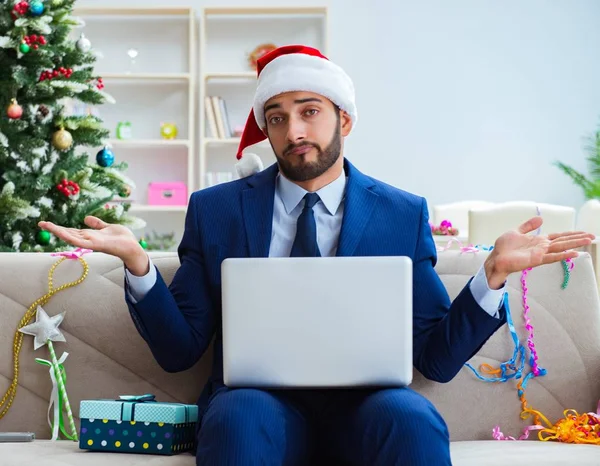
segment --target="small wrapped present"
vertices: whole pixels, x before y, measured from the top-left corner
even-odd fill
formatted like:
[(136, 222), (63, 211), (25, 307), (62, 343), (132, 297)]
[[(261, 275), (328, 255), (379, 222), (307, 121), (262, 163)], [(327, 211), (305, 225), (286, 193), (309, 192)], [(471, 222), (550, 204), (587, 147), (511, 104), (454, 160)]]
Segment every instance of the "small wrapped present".
[(140, 396), (122, 396), (117, 400), (82, 400), (80, 404), (80, 449), (100, 451), (142, 453), (165, 455), (172, 455), (192, 450), (194, 446), (194, 439), (198, 417), (198, 406), (192, 405), (156, 401), (154, 395), (149, 394)]

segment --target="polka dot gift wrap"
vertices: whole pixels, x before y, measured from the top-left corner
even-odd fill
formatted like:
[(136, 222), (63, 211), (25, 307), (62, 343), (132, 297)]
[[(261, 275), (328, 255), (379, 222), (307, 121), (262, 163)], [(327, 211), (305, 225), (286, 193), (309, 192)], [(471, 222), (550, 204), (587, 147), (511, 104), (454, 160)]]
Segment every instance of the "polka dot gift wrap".
[(172, 455), (193, 450), (198, 411), (197, 406), (174, 403), (166, 403), (156, 402), (153, 395), (143, 395), (141, 396), (124, 396), (117, 400), (83, 400), (80, 404), (80, 449), (109, 452), (121, 452)]

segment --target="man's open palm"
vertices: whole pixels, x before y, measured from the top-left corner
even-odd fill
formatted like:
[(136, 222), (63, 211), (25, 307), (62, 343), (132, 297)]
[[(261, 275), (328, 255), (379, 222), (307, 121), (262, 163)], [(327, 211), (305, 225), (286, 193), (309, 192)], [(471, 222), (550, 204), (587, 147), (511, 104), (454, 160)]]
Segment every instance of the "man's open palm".
[(130, 256), (135, 249), (139, 245), (135, 236), (130, 229), (122, 225), (108, 224), (96, 217), (92, 216), (87, 216), (84, 221), (91, 229), (82, 229), (68, 228), (56, 225), (51, 222), (39, 222), (39, 227), (48, 231), (72, 246), (90, 249), (94, 251), (109, 254), (123, 259)]
[(517, 230), (507, 232), (497, 239), (494, 246), (495, 256), (494, 266), (497, 273), (509, 274), (542, 265), (576, 257), (578, 253), (574, 249), (590, 244), (595, 237), (595, 235), (579, 231), (559, 233), (547, 235), (529, 235), (529, 233), (539, 228), (543, 222), (541, 217), (534, 217), (521, 225)]

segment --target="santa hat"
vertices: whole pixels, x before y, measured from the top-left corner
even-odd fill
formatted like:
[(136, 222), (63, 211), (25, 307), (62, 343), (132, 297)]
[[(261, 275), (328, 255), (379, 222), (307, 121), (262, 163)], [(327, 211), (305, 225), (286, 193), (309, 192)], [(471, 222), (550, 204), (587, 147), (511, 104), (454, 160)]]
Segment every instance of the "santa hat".
[(296, 91), (314, 92), (329, 99), (341, 109), (348, 113), (354, 124), (357, 119), (357, 111), (355, 101), (355, 92), (353, 83), (343, 69), (330, 61), (315, 48), (299, 45), (289, 45), (277, 48), (258, 59), (257, 64), (258, 83), (254, 98), (253, 107), (247, 120), (238, 149), (236, 171), (241, 178), (251, 175), (262, 170), (263, 166), (261, 159), (256, 154), (242, 153), (247, 147), (265, 140), (267, 137), (261, 128), (266, 128), (266, 123), (264, 115), (264, 105), (271, 98), (282, 93)]

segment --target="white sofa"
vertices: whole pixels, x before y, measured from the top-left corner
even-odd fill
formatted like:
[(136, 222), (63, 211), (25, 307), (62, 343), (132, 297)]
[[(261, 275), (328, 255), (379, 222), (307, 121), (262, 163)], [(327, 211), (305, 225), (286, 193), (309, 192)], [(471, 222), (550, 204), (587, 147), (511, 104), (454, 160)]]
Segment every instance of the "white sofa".
[[(62, 327), (67, 343), (56, 343), (57, 353), (70, 352), (66, 364), (68, 393), (77, 417), (80, 399), (111, 398), (119, 395), (153, 393), (162, 401), (195, 402), (210, 368), (211, 354), (210, 350), (195, 367), (183, 373), (169, 374), (162, 371), (134, 327), (124, 301), (122, 264), (114, 258), (96, 253), (84, 256), (89, 266), (89, 274), (82, 284), (57, 293), (43, 308), (51, 315), (67, 311)], [(600, 394), (600, 305), (590, 257), (585, 254), (576, 259), (569, 286), (562, 290), (563, 270), (559, 263), (532, 270), (528, 277), (530, 311), (535, 333), (540, 365), (548, 370), (548, 375), (530, 381), (527, 393), (528, 402), (554, 422), (562, 417), (564, 408), (572, 408), (580, 412), (594, 411)], [(528, 441), (498, 441), (492, 439), (492, 429), (498, 424), (505, 435), (518, 436), (529, 422), (519, 420), (520, 409), (515, 380), (500, 384), (481, 382), (466, 366), (450, 383), (440, 384), (425, 380), (416, 373), (413, 387), (431, 399), (445, 417), (450, 429), (453, 464), (457, 466), (594, 465), (600, 464), (600, 447), (539, 441), (534, 433)], [(46, 465), (194, 465), (194, 456), (187, 454), (170, 457), (127, 454), (85, 452), (78, 449), (78, 444), (68, 441), (51, 442), (46, 418), (51, 385), (48, 370), (33, 361), (35, 357), (48, 358), (46, 347), (35, 352), (31, 337), (24, 341), (21, 353), (19, 385), (14, 403), (4, 418), (0, 419), (0, 431), (34, 431), (38, 437), (34, 442), (22, 444), (0, 444), (0, 466)], [(14, 333), (26, 309), (47, 290), (48, 271), (56, 259), (47, 254), (6, 254), (0, 254), (0, 396), (7, 389), (13, 374), (12, 352)], [(440, 254), (436, 269), (453, 298), (484, 260), (487, 252), (465, 253), (449, 250)], [(513, 346), (508, 328), (504, 325), (470, 361), (476, 366), (484, 362), (495, 365), (512, 357)], [(519, 273), (509, 278), (510, 303), (517, 331), (524, 338)], [(55, 273), (55, 286), (79, 278), (82, 268), (77, 261), (69, 260), (59, 266)], [(179, 264), (175, 253), (153, 253), (153, 259), (169, 282)]]
[(469, 210), (469, 218), (468, 243), (492, 246), (495, 240), (505, 232), (514, 228), (531, 218), (538, 215), (543, 218), (543, 223), (540, 229), (540, 234), (549, 234), (575, 230), (576, 209), (569, 206), (554, 205), (529, 201), (511, 201), (488, 206), (476, 207)]

